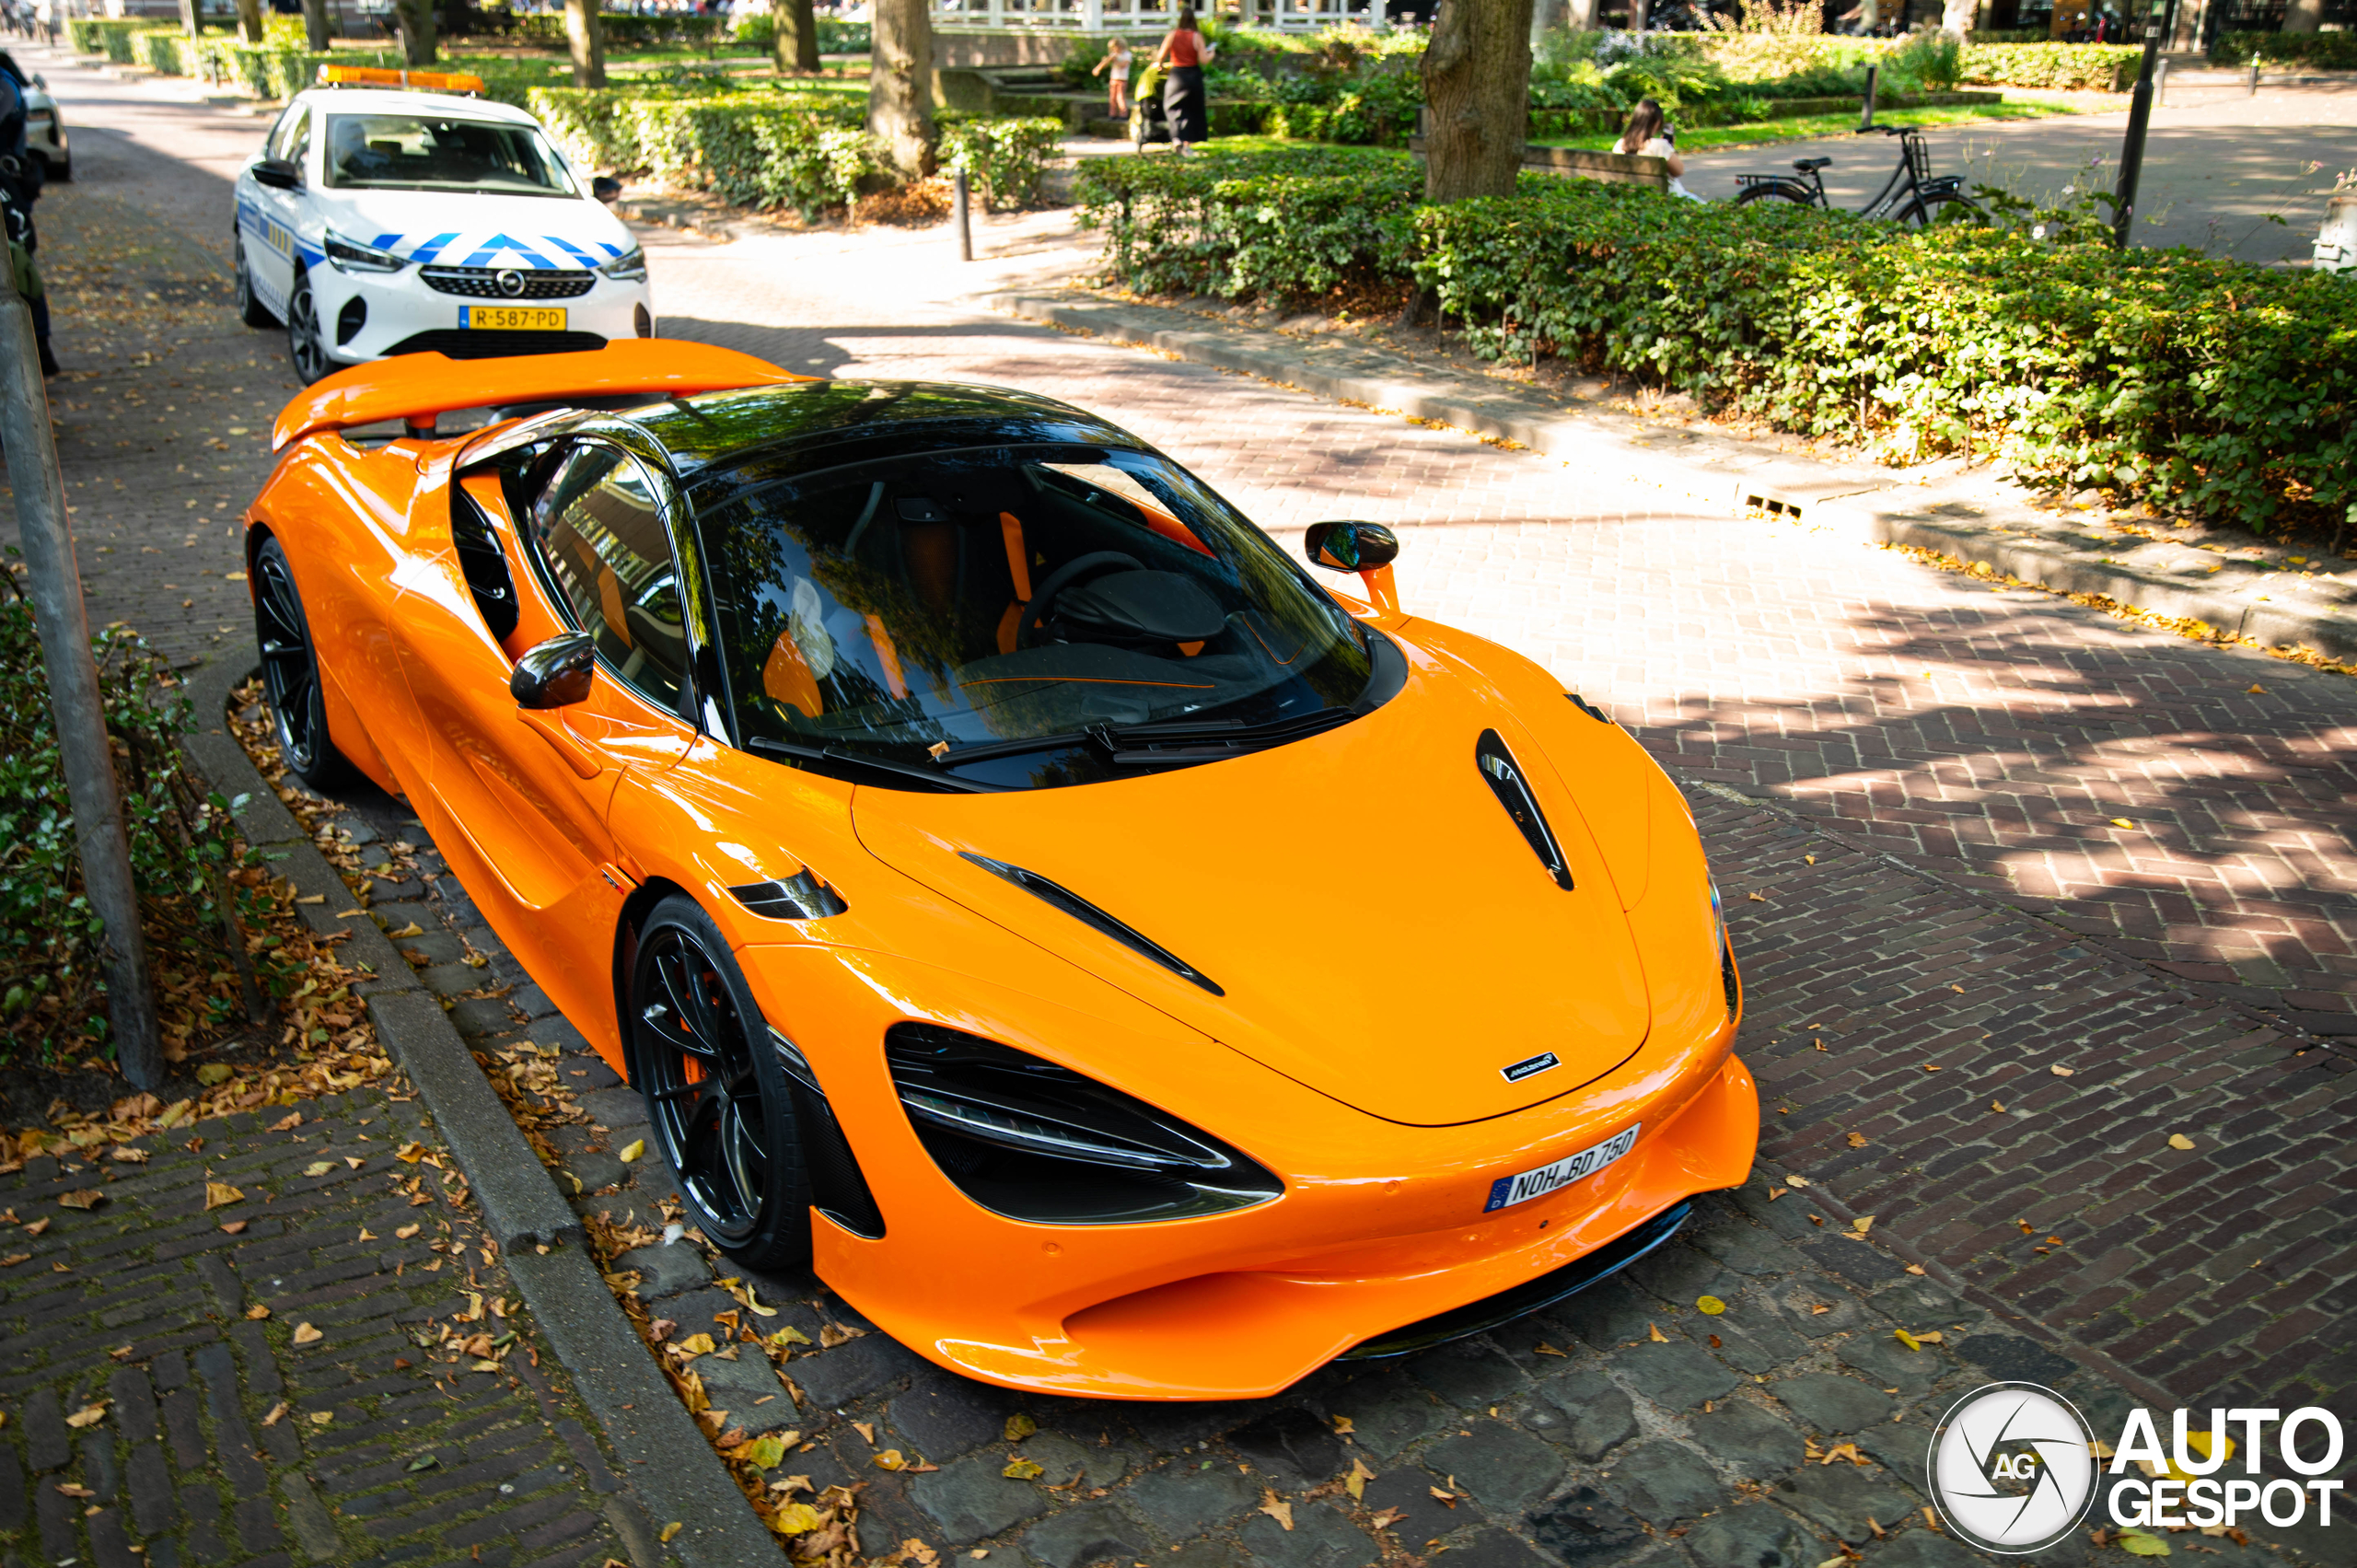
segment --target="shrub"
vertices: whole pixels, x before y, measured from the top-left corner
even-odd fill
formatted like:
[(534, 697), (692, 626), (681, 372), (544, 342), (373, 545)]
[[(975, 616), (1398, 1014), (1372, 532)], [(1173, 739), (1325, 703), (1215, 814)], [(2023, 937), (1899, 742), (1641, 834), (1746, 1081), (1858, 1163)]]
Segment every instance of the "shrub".
[(2254, 57), (2265, 64), (2298, 64), (2319, 69), (2357, 69), (2357, 34), (2346, 31), (2303, 34), (2267, 32), (2230, 31), (2222, 34), (2209, 53), (2210, 62), (2223, 65), (2247, 64)]
[(945, 113), (935, 116), (941, 131), (938, 151), (944, 168), (962, 168), (981, 192), (987, 207), (1004, 210), (1023, 206), (1036, 200), (1048, 160), (1057, 156), (1066, 127), (1061, 119), (993, 117), (989, 118)]
[(1972, 41), (1963, 46), (1960, 61), (1960, 79), (1969, 83), (2060, 90), (2127, 91), (2133, 85), (2142, 51), (2138, 46), (2054, 43), (1993, 44)]
[(1485, 355), (1527, 360), (1549, 354), (1643, 376), (1791, 428), (1871, 443), (1898, 457), (1998, 449), (2025, 474), (2092, 485), (2262, 528), (2293, 513), (2357, 520), (2357, 293), (2332, 275), (2251, 266), (2194, 253), (2043, 242), (2023, 226), (1910, 229), (1806, 208), (1680, 203), (1640, 188), (1525, 175), (1515, 195), (1422, 207), (1416, 167), (1378, 154), (1359, 164), (1230, 155), (1184, 164), (1171, 159), (1091, 160), (1081, 172), (1084, 219), (1105, 230), (1108, 275), (1143, 291), (1313, 294), (1331, 280), (1417, 281)]
[(1899, 92), (1941, 91), (1953, 89), (1961, 78), (1961, 46), (1956, 37), (1925, 24), (1910, 32), (1906, 38), (1882, 57), (1880, 82), (1887, 82)]
[[(683, 44), (699, 49), (710, 48), (718, 39), (728, 18), (717, 16), (698, 16), (685, 12), (642, 15), (603, 10), (600, 15), (604, 41), (609, 51), (633, 51), (670, 44)], [(538, 47), (563, 49), (566, 46), (565, 17), (560, 12), (517, 15), (509, 35), (517, 41)]]
[(851, 202), (860, 180), (878, 166), (873, 141), (860, 126), (865, 106), (851, 95), (829, 93), (719, 93), (703, 87), (685, 86), (619, 89), (530, 88), (527, 104), (576, 163), (590, 168), (647, 171), (673, 184), (712, 191), (735, 204), (763, 207), (786, 206), (806, 212)]

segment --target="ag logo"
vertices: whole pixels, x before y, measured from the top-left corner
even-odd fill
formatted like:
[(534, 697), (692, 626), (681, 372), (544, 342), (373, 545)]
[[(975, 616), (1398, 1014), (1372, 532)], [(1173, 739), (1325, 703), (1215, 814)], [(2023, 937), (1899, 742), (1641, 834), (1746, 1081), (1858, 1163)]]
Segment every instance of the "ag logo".
[(2055, 1543), (2077, 1527), (2094, 1503), (2098, 1475), (2089, 1431), (2074, 1408), (2059, 1395), (2034, 1383), (2007, 1382), (1983, 1386), (1964, 1396), (1949, 1411), (1933, 1437), (1928, 1457), (1929, 1489), (1952, 1533), (1971, 1544), (1999, 1554), (2033, 1553)]

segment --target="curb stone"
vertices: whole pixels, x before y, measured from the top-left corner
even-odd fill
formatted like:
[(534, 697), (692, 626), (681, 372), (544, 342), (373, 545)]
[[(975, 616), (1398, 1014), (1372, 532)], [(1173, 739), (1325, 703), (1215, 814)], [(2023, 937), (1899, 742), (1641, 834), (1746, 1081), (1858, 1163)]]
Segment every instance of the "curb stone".
[(2278, 602), (2273, 592), (2329, 594), (2286, 582), (2247, 580), (2231, 587), (2113, 559), (2131, 551), (2189, 553), (2176, 543), (2093, 538), (2080, 531), (2093, 523), (2032, 508), (1985, 468), (1968, 476), (1939, 464), (1940, 478), (1800, 459), (1718, 432), (1653, 424), (1601, 408), (1573, 409), (1488, 377), (1451, 373), (1387, 351), (1354, 344), (1306, 343), (1260, 329), (1229, 325), (1168, 308), (1119, 304), (1075, 288), (1062, 293), (1000, 292), (980, 296), (981, 308), (1306, 390), (1511, 442), (1582, 467), (1608, 463), (1659, 486), (1667, 496), (1733, 513), (1752, 507), (1871, 543), (1922, 548), (2013, 575), (2026, 584), (2064, 593), (2097, 593), (2140, 610), (2195, 620), (2275, 645), (2305, 645), (2340, 658), (2357, 655), (2357, 592), (2336, 604)]
[(615, 1523), (641, 1568), (673, 1560), (688, 1568), (777, 1568), (783, 1555), (668, 1386), (584, 1250), (581, 1224), (524, 1139), (439, 1005), (371, 919), (339, 917), (333, 905), (352, 895), (226, 730), (230, 692), (259, 668), (259, 652), (250, 641), (215, 657), (187, 681), (200, 727), (182, 743), (190, 766), (209, 786), (234, 800), (240, 831), (303, 896), (325, 892), (326, 902), (299, 907), (314, 930), (349, 932), (343, 956), (379, 977), (360, 989), (387, 1051), (411, 1080), (460, 1166), (519, 1292), (625, 1468), (625, 1484), (657, 1524), (679, 1519), (687, 1527), (665, 1548), (631, 1519)]

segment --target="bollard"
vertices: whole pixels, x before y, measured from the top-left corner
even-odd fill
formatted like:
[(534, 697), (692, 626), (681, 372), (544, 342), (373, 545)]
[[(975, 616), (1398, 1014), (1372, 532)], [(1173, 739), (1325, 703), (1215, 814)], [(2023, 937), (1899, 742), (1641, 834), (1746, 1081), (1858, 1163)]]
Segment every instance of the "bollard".
[(85, 896), (104, 927), (108, 1009), (117, 1064), (126, 1081), (143, 1091), (160, 1086), (165, 1071), (138, 904), (82, 591), (29, 308), (11, 287), (0, 293), (0, 430), (28, 572), (26, 584), (36, 621), (76, 840)]
[(2154, 108), (2165, 108), (2169, 61), (2164, 57), (2156, 61), (2154, 79)]
[(970, 261), (974, 259), (970, 226), (969, 181), (966, 170), (961, 168), (954, 170), (952, 179), (953, 219), (957, 230), (961, 261)]
[(1873, 129), (1878, 76), (1878, 65), (1871, 63), (1867, 66), (1862, 114), (1859, 130), (1864, 131)]
[(2255, 97), (2259, 86), (2260, 60), (2255, 53), (2250, 63), (2247, 96)]
[(2153, 14), (2147, 23), (2138, 78), (2133, 91), (2120, 160), (2114, 215), (2114, 239), (2116, 248), (2126, 250), (2132, 242), (2132, 229), (2161, 44), (2160, 19), (2167, 0), (2153, 0)]

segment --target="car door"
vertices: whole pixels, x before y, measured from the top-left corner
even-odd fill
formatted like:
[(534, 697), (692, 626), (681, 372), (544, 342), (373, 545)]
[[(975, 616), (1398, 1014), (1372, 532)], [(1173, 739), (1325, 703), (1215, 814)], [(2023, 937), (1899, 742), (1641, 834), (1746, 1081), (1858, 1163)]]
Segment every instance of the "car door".
[[(405, 668), (428, 736), (427, 786), (444, 820), (435, 836), (482, 910), (556, 1005), (596, 1042), (614, 1040), (610, 958), (621, 906), (639, 873), (609, 821), (609, 806), (626, 771), (668, 769), (693, 745), (699, 731), (683, 717), (689, 656), (669, 532), (677, 505), (656, 468), (610, 442), (587, 440), (528, 459), (528, 472), (462, 478), (451, 496), (455, 528), (484, 528), (512, 573), (513, 623), (493, 625), (465, 568), (437, 572), (401, 606)], [(543, 637), (566, 629), (588, 633), (598, 651), (588, 698), (564, 709), (526, 712), (507, 688), (516, 657)]]
[[(238, 212), (250, 282), (263, 304), (283, 318), (291, 285), (305, 191), (284, 191), (263, 184), (249, 175), (240, 181)], [(292, 163), (298, 168), (306, 168), (311, 106), (299, 100), (289, 106), (264, 142), (264, 159)]]

